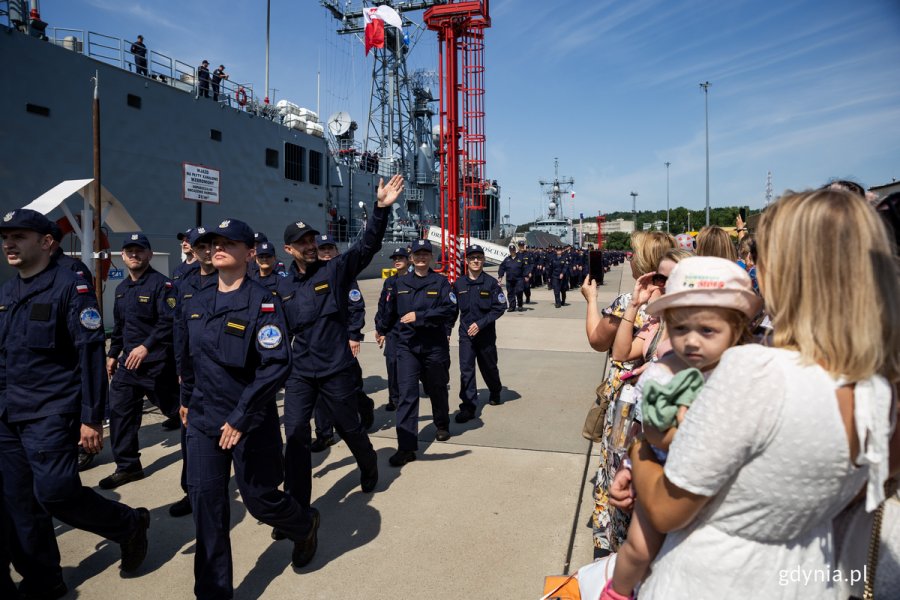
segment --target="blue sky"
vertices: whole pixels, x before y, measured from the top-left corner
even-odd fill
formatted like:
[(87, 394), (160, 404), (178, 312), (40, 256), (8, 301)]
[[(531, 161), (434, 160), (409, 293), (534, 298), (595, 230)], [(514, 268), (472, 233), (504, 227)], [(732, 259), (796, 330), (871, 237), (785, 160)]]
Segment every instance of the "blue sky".
[[(638, 209), (666, 208), (666, 161), (670, 161), (670, 205), (701, 209), (705, 202), (704, 97), (698, 83), (709, 80), (710, 205), (764, 205), (767, 170), (772, 172), (774, 192), (819, 186), (832, 177), (853, 178), (870, 187), (900, 178), (900, 4), (897, 0), (695, 1), (629, 0), (585, 1), (494, 0), (491, 4), (493, 26), (486, 35), (487, 175), (501, 182), (504, 214), (509, 204), (513, 222), (529, 221), (545, 208), (538, 179), (552, 177), (554, 156), (560, 160), (560, 174), (575, 178), (576, 205), (563, 207), (566, 215), (631, 209), (631, 191), (638, 192)], [(232, 1), (212, 0), (43, 0), (41, 16), (53, 26), (86, 29), (128, 39), (142, 32), (149, 47), (194, 65), (204, 58), (226, 65), (234, 80), (264, 87), (265, 0)], [(316, 108), (316, 72), (320, 72), (320, 113), (347, 110), (362, 123), (367, 108), (371, 59), (365, 59), (360, 41), (334, 34), (336, 23), (316, 0), (273, 0), (270, 86), (278, 89), (274, 96)], [(414, 49), (411, 67), (434, 68), (437, 54), (434, 33), (424, 31)], [(420, 24), (422, 13), (407, 13)]]

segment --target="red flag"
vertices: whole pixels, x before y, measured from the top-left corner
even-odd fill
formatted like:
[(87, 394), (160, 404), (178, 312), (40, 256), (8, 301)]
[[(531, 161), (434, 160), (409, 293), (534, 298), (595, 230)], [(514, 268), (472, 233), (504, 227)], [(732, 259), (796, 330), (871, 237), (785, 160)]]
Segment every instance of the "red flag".
[(365, 52), (367, 56), (371, 48), (384, 48), (384, 21), (375, 17), (374, 19), (368, 20), (365, 29)]
[(385, 22), (390, 25), (398, 29), (402, 29), (402, 20), (399, 14), (391, 6), (384, 5), (364, 9), (365, 33), (365, 50), (367, 56), (371, 48), (384, 48), (384, 28)]

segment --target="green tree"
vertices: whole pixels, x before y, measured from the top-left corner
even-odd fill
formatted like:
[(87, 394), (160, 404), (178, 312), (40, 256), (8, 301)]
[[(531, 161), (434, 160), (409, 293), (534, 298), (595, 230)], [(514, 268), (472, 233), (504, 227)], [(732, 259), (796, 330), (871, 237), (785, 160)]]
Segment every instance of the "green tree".
[(611, 250), (621, 250), (626, 251), (631, 249), (630, 242), (630, 234), (625, 232), (611, 232), (606, 239), (605, 248)]

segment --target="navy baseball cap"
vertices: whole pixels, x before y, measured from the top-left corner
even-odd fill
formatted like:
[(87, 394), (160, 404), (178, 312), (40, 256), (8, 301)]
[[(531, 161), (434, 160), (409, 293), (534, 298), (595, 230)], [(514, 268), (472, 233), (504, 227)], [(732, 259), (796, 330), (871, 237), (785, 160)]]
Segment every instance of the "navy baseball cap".
[(479, 253), (484, 254), (484, 250), (482, 246), (476, 244), (472, 244), (466, 248), (465, 253), (466, 258), (471, 254)]
[(290, 244), (297, 241), (307, 234), (311, 232), (315, 234), (319, 234), (319, 231), (308, 225), (304, 221), (300, 220), (290, 224), (285, 228), (284, 237), (284, 244)]
[(195, 228), (189, 229), (187, 233), (187, 238), (189, 245), (193, 246), (197, 241), (200, 237), (206, 233), (206, 229), (201, 226)]
[(50, 220), (44, 215), (37, 211), (22, 208), (11, 211), (5, 214), (0, 225), (0, 230), (19, 229), (33, 230), (42, 235), (52, 234), (52, 226)]
[(317, 235), (315, 239), (316, 244), (317, 248), (322, 248), (320, 247), (331, 245), (336, 247), (336, 243), (332, 237), (326, 234), (321, 235)]
[(261, 232), (255, 232), (254, 234), (254, 238), (257, 244), (261, 243), (268, 242), (268, 239), (265, 233)]
[(401, 257), (409, 259), (409, 254), (408, 250), (404, 247), (397, 247), (390, 256), (390, 258)]
[(527, 243), (523, 240), (521, 240), (517, 242), (519, 246), (523, 246), (523, 248), (526, 244)]
[(194, 228), (188, 228), (182, 232), (179, 232), (176, 236), (176, 238), (180, 241), (182, 241), (186, 239), (189, 239), (192, 231), (194, 231)]
[(267, 241), (259, 243), (256, 244), (256, 254), (259, 256), (275, 256), (275, 252), (271, 244)]
[(420, 251), (426, 251), (433, 254), (433, 250), (431, 242), (428, 240), (416, 240), (411, 247), (411, 252), (414, 253)]
[(515, 244), (509, 244), (508, 248), (511, 249), (516, 249), (516, 248)]
[(149, 241), (145, 234), (139, 232), (137, 233), (127, 234), (122, 244), (122, 250), (129, 246), (139, 246), (146, 249), (152, 249)]
[(199, 242), (209, 242), (213, 236), (220, 236), (230, 240), (244, 243), (249, 247), (254, 248), (255, 246), (253, 229), (245, 222), (234, 219), (225, 219), (216, 227), (212, 229), (207, 229), (205, 233), (199, 236), (196, 241)]

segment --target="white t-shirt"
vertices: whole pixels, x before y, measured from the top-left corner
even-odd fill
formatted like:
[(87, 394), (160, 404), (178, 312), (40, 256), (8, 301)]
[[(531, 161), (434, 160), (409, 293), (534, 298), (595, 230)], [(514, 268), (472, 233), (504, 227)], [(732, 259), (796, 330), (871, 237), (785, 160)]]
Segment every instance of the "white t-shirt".
[[(664, 472), (670, 481), (684, 490), (712, 498), (689, 526), (668, 535), (640, 591), (641, 600), (750, 598), (819, 599), (835, 597), (831, 519), (865, 486), (868, 468), (851, 465), (848, 443), (835, 394), (838, 383), (818, 365), (802, 365), (797, 352), (749, 344), (729, 349), (692, 405), (671, 446)], [(882, 405), (888, 407), (891, 400), (889, 396)]]

